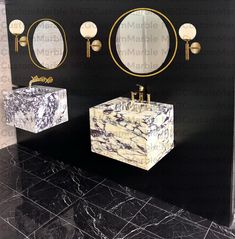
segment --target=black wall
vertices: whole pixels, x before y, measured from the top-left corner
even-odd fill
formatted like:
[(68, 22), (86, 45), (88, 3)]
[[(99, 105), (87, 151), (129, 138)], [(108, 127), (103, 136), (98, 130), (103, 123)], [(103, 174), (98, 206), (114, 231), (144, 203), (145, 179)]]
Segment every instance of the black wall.
[[(13, 83), (21, 86), (27, 85), (31, 76), (38, 75), (52, 76), (56, 79), (53, 85), (66, 88), (68, 92), (69, 110), (69, 122), (36, 135), (17, 129), (18, 140), (25, 145), (67, 162), (107, 176), (119, 182), (149, 194), (155, 196), (225, 225), (229, 224), (231, 217), (231, 178), (233, 146), (233, 96), (235, 52), (235, 36), (234, 15), (235, 1), (223, 0), (137, 0), (75, 0), (71, 1), (53, 0), (19, 0), (15, 1), (9, 0), (7, 4), (7, 14), (8, 22), (17, 18), (23, 20), (27, 29), (32, 22), (40, 18), (49, 17), (59, 21), (63, 26), (67, 34), (69, 51), (68, 57), (64, 65), (56, 70), (45, 72), (36, 68), (30, 61), (26, 49), (21, 48), (19, 54), (14, 53), (14, 38), (10, 35), (10, 42)], [(175, 110), (175, 149), (148, 172), (103, 157), (90, 152), (89, 126), (88, 108), (97, 104), (128, 93), (135, 88), (135, 83), (146, 83), (155, 101), (174, 104)], [(177, 29), (185, 22), (191, 22), (198, 28), (197, 40), (202, 44), (202, 52), (197, 56), (192, 56), (190, 62), (186, 63), (184, 59), (184, 43), (180, 41), (178, 53), (175, 60), (168, 70), (157, 76), (151, 78), (141, 79), (129, 76), (120, 70), (113, 62), (108, 51), (108, 33), (113, 23), (123, 12), (136, 7), (147, 7), (156, 9), (164, 13), (170, 18)], [(86, 20), (94, 21), (98, 27), (98, 33), (97, 38), (103, 42), (103, 50), (99, 53), (93, 53), (90, 60), (85, 59), (85, 40), (80, 36), (79, 27)]]

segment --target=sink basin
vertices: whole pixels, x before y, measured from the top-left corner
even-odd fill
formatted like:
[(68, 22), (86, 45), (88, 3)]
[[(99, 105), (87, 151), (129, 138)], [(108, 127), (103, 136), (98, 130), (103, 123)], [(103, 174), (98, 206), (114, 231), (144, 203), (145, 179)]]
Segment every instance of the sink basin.
[(3, 93), (4, 99), (4, 106), (6, 117), (6, 121), (8, 125), (13, 126), (34, 133), (38, 133), (45, 130), (65, 122), (68, 121), (67, 98), (67, 94), (66, 89), (52, 87), (38, 86), (34, 86), (31, 88), (21, 88)]
[(150, 169), (174, 148), (174, 110), (173, 105), (153, 102), (149, 106), (146, 102), (142, 103), (138, 103), (137, 101), (133, 104), (129, 98), (120, 97), (110, 101), (100, 104), (89, 109), (90, 117), (91, 151), (105, 156), (146, 170)]

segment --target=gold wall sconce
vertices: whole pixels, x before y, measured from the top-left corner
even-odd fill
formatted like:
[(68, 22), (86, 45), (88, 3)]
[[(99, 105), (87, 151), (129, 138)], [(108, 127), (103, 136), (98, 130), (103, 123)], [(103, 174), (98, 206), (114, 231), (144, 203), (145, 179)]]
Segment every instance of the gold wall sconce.
[(23, 47), (27, 45), (27, 38), (26, 36), (22, 36), (19, 40), (18, 36), (19, 38), (19, 34), (20, 35), (24, 32), (25, 28), (25, 27), (24, 23), (20, 20), (16, 19), (16, 20), (11, 21), (9, 25), (9, 30), (15, 37), (15, 52), (18, 52), (19, 48), (18, 49), (19, 44)]
[(91, 57), (90, 49), (91, 49), (96, 52), (100, 51), (102, 47), (102, 44), (100, 40), (94, 40), (91, 44), (90, 39), (91, 39), (95, 37), (97, 33), (97, 28), (96, 24), (90, 21), (86, 21), (88, 22), (85, 22), (81, 25), (80, 30), (81, 35), (87, 40), (86, 47), (86, 57), (89, 58)]
[(197, 34), (197, 31), (194, 25), (190, 23), (184, 23), (179, 29), (179, 34), (180, 38), (186, 42), (185, 45), (185, 57), (186, 61), (189, 61), (190, 57), (190, 51), (194, 54), (199, 54), (201, 50), (201, 46), (199, 42), (193, 42), (190, 47), (190, 45), (189, 42), (195, 38)]

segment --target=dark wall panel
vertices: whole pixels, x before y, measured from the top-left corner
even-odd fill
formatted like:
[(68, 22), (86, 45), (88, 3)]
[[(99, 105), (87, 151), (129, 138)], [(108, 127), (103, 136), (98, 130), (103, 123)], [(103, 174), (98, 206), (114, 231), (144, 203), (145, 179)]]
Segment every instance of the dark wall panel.
[[(70, 163), (107, 176), (117, 181), (192, 211), (220, 223), (228, 225), (231, 217), (231, 178), (233, 143), (233, 88), (235, 40), (234, 14), (235, 2), (227, 0), (206, 1), (198, 0), (105, 0), (76, 0), (72, 1), (52, 0), (23, 0), (8, 0), (7, 5), (7, 12), (8, 22), (17, 18), (23, 20), (28, 28), (32, 22), (40, 18), (49, 17), (61, 22), (67, 34), (69, 51), (68, 57), (64, 65), (56, 70), (45, 72), (34, 67), (30, 61), (26, 49), (21, 48), (19, 54), (14, 54), (14, 39), (10, 36), (13, 83), (22, 86), (27, 85), (31, 76), (38, 75), (53, 76), (55, 79), (54, 86), (63, 87), (68, 90), (69, 111), (69, 122), (36, 135), (17, 129), (18, 139), (23, 144)], [(136, 83), (143, 83), (147, 85), (155, 101), (174, 104), (175, 108), (175, 136), (176, 144), (175, 149), (151, 170), (147, 172), (103, 157), (90, 152), (89, 125), (88, 108), (97, 104), (128, 93), (135, 88)], [(180, 41), (178, 53), (175, 60), (168, 70), (155, 77), (143, 79), (132, 77), (119, 70), (110, 57), (108, 50), (108, 34), (113, 22), (125, 11), (139, 7), (150, 7), (163, 12), (170, 18), (177, 29), (185, 22), (191, 22), (196, 25), (198, 32), (197, 40), (201, 42), (203, 49), (200, 55), (191, 57), (190, 63), (186, 63), (184, 59), (184, 43)], [(98, 33), (97, 38), (103, 42), (103, 50), (99, 53), (93, 53), (90, 60), (85, 59), (85, 40), (80, 36), (79, 27), (86, 20), (94, 21), (98, 27)]]

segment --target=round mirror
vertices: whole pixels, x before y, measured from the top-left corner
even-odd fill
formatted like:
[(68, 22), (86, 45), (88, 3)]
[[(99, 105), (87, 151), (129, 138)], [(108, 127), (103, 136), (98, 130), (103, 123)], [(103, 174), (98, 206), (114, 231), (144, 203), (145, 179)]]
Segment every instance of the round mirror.
[(109, 49), (112, 58), (119, 68), (131, 75), (142, 77), (146, 77), (156, 75), (166, 69), (171, 63), (176, 55), (178, 44), (178, 40), (176, 31), (170, 20), (163, 14), (153, 9), (143, 8), (139, 8), (128, 11), (118, 18), (111, 29), (109, 37)]
[(132, 72), (142, 74), (147, 74), (157, 70), (164, 62), (168, 54), (169, 50), (169, 33), (167, 28), (165, 24), (161, 18), (156, 14), (152, 12), (145, 10), (140, 10), (131, 13), (124, 18), (120, 24), (116, 36), (116, 47), (118, 55), (123, 64)]
[(49, 19), (40, 19), (32, 24), (28, 31), (27, 37), (29, 40), (30, 29), (34, 28), (32, 39), (32, 45), (33, 53), (32, 55), (30, 44), (28, 44), (29, 53), (31, 61), (38, 67), (45, 70), (51, 70), (56, 68), (60, 66), (64, 61), (67, 55), (67, 47), (66, 36), (64, 31), (61, 25), (57, 22), (53, 20)]

